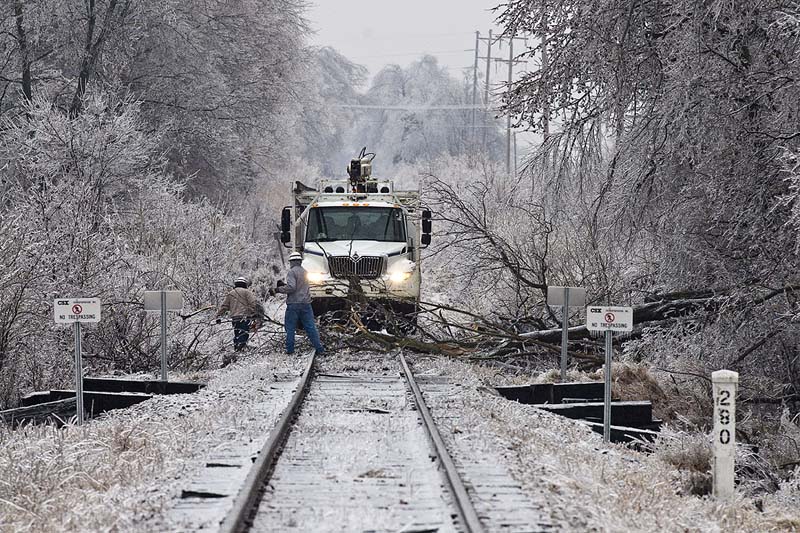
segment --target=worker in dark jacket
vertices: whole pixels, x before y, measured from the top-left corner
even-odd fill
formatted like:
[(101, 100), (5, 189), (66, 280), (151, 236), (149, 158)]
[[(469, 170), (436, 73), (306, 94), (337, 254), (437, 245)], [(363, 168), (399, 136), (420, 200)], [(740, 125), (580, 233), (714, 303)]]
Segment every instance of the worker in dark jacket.
[(221, 322), (221, 317), (227, 313), (230, 313), (234, 334), (234, 351), (240, 351), (246, 348), (252, 321), (258, 318), (259, 305), (255, 295), (248, 288), (249, 283), (247, 279), (243, 277), (238, 277), (234, 283), (234, 287), (226, 296), (216, 315), (217, 324)]
[(318, 355), (326, 352), (321, 343), (314, 319), (306, 270), (302, 266), (302, 255), (297, 252), (292, 252), (289, 256), (290, 268), (287, 274), (286, 283), (270, 290), (270, 294), (282, 293), (287, 295), (287, 303), (285, 315), (286, 345), (286, 354), (294, 353), (295, 341), (295, 331), (299, 321), (302, 326)]

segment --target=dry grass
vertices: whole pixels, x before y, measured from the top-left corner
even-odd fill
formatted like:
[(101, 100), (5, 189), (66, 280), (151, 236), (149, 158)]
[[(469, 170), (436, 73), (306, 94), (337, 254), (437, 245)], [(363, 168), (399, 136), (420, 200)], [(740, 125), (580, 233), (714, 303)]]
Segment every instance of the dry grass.
[[(463, 384), (461, 397), (452, 400), (461, 406), (460, 420), (452, 422), (485, 435), (493, 441), (495, 448), (506, 450), (506, 456), (514, 466), (513, 473), (533, 499), (543, 499), (554, 521), (567, 531), (638, 532), (662, 531), (739, 532), (796, 531), (800, 521), (798, 481), (784, 483), (777, 494), (756, 498), (749, 497), (740, 487), (734, 502), (722, 503), (697, 494), (707, 492), (710, 449), (707, 436), (701, 433), (689, 434), (668, 430), (653, 454), (638, 453), (619, 445), (604, 445), (601, 438), (579, 423), (540, 411), (535, 408), (481, 393), (481, 381), (467, 366), (454, 362), (437, 361), (424, 364), (443, 374), (452, 375)], [(625, 373), (634, 377), (638, 372)]]
[(619, 363), (612, 366), (612, 396), (624, 401), (631, 400), (649, 400), (652, 404), (655, 417), (667, 421), (675, 419), (676, 413), (671, 400), (651, 372), (648, 366), (640, 364)]
[[(249, 439), (258, 428), (248, 417), (248, 407), (261, 394), (258, 389), (271, 380), (274, 372), (284, 372), (296, 363), (278, 360), (260, 362), (250, 367), (233, 367), (222, 372), (198, 394), (157, 397), (126, 410), (120, 410), (81, 426), (68, 425), (61, 429), (45, 426), (32, 426), (13, 431), (0, 427), (0, 531), (7, 533), (21, 531), (53, 532), (70, 531), (141, 531), (140, 523), (161, 514), (180, 489), (178, 480), (197, 466), (202, 458), (223, 439)], [(262, 424), (271, 425), (271, 421), (265, 419)]]
[(654, 457), (674, 467), (676, 471), (676, 479), (679, 484), (679, 493), (686, 495), (703, 495), (710, 494), (712, 486), (711, 465), (713, 450), (708, 435), (703, 433), (696, 433), (679, 432), (668, 429), (664, 429), (652, 449)]

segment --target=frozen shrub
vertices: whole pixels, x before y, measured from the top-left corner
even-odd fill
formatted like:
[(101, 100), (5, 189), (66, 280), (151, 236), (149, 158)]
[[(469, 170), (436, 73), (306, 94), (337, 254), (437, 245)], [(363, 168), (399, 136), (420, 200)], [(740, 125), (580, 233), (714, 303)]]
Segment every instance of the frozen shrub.
[[(603, 375), (602, 371), (594, 372), (586, 372), (574, 369), (568, 369), (566, 377), (566, 382), (603, 381)], [(560, 369), (556, 368), (552, 368), (552, 369), (544, 371), (534, 378), (535, 383), (554, 383), (561, 382)]]
[[(0, 408), (13, 406), (22, 394), (34, 389), (65, 386), (71, 378), (71, 330), (53, 324), (52, 303), (58, 297), (99, 297), (103, 303), (103, 321), (86, 329), (83, 344), (88, 371), (146, 371), (158, 368), (159, 331), (156, 317), (144, 313), (141, 305), (144, 290), (175, 289), (183, 291), (186, 310), (213, 309), (236, 276), (259, 268), (259, 250), (249, 231), (253, 230), (235, 216), (228, 216), (206, 202), (186, 200), (183, 187), (165, 173), (165, 161), (158, 151), (160, 133), (145, 130), (137, 103), (98, 94), (86, 98), (81, 115), (70, 118), (43, 99), (36, 99), (27, 107), (27, 116), (7, 123), (0, 144), (0, 160), (8, 162), (0, 171), (0, 316)], [(173, 367), (198, 368), (209, 359), (203, 354), (216, 347), (214, 331), (207, 329), (208, 315), (200, 314), (188, 320), (169, 319), (170, 338), (178, 351), (169, 358)]]
[(653, 456), (677, 468), (681, 490), (685, 494), (705, 495), (711, 492), (711, 461), (713, 450), (707, 434), (663, 429), (653, 449)]
[(614, 398), (624, 401), (635, 400), (647, 400), (652, 403), (655, 417), (665, 420), (672, 420), (675, 416), (675, 411), (669, 398), (647, 366), (642, 364), (624, 364), (612, 364), (612, 394)]

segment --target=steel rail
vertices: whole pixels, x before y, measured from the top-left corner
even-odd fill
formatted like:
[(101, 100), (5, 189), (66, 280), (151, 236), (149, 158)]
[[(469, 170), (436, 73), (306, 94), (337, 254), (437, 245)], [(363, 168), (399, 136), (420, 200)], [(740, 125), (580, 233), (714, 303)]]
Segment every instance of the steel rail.
[(238, 533), (247, 529), (247, 523), (251, 518), (255, 506), (259, 498), (260, 492), (267, 480), (270, 470), (278, 456), (280, 448), (288, 435), (293, 420), (305, 398), (315, 360), (315, 352), (311, 352), (310, 360), (290, 401), (267, 441), (260, 451), (240, 491), (234, 500), (232, 508), (222, 522), (218, 531), (222, 533)]
[(445, 471), (445, 477), (451, 490), (459, 515), (467, 533), (481, 533), (485, 531), (464, 485), (459, 475), (454, 462), (449, 454), (439, 431), (425, 402), (420, 389), (413, 376), (401, 351), (399, 357), (405, 378), (412, 390), (417, 408), (421, 415), (428, 434)]

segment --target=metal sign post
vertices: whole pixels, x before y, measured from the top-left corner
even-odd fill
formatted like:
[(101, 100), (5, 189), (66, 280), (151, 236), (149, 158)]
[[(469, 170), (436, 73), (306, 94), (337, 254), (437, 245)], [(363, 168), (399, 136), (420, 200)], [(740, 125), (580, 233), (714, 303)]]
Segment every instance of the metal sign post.
[(605, 443), (610, 442), (611, 400), (611, 372), (613, 349), (613, 334), (611, 330), (607, 330), (604, 334), (605, 338), (605, 354), (604, 377), (604, 417), (603, 438)]
[(566, 375), (568, 359), (568, 347), (569, 307), (583, 307), (585, 304), (585, 289), (580, 287), (549, 286), (547, 294), (547, 305), (552, 306), (562, 306), (562, 340), (560, 366), (560, 374), (562, 383), (566, 380)]
[(566, 381), (566, 375), (568, 359), (568, 338), (569, 316), (569, 288), (565, 287), (563, 291), (564, 299), (562, 310), (562, 340), (560, 364), (560, 378), (562, 382)]
[(603, 434), (605, 443), (610, 442), (611, 410), (611, 378), (613, 347), (613, 331), (630, 332), (633, 328), (633, 311), (631, 307), (587, 307), (587, 330), (594, 332), (604, 332), (605, 338), (604, 401), (604, 423)]
[(713, 481), (713, 497), (723, 500), (729, 500), (734, 494), (735, 438), (735, 406), (736, 390), (738, 382), (738, 373), (727, 370), (720, 370), (712, 373), (712, 385), (714, 402), (713, 423), (714, 456), (712, 473)]
[(81, 353), (82, 349), (81, 342), (81, 323), (78, 321), (74, 321), (74, 330), (75, 364), (76, 414), (77, 425), (82, 425), (84, 420), (83, 393), (83, 382), (82, 359)]
[(161, 330), (160, 344), (161, 356), (161, 380), (165, 382), (168, 381), (167, 372), (167, 324), (166, 313), (167, 309), (166, 298), (166, 293), (162, 290), (160, 296)]
[(167, 365), (167, 310), (179, 311), (183, 306), (183, 299), (181, 291), (145, 291), (144, 296), (144, 308), (146, 312), (160, 312), (160, 322), (161, 326), (160, 337), (160, 353), (161, 381), (168, 382)]
[(82, 425), (84, 420), (83, 383), (81, 328), (81, 322), (99, 322), (101, 314), (101, 304), (99, 299), (94, 298), (86, 299), (58, 299), (54, 301), (54, 318), (56, 324), (74, 324), (75, 372), (76, 409), (76, 417), (77, 425)]

